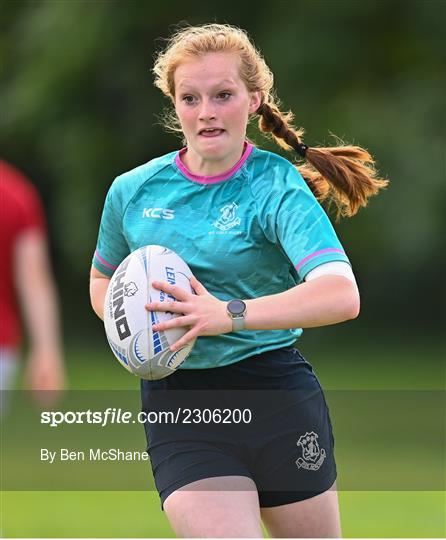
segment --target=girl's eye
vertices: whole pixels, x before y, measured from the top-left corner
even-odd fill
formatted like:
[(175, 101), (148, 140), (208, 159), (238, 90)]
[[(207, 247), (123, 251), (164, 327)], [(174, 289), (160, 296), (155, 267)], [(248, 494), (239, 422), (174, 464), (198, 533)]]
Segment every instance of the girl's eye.
[(231, 95), (231, 93), (229, 92), (222, 92), (218, 94), (218, 97), (222, 99), (223, 100), (228, 100)]
[(194, 97), (190, 95), (187, 95), (182, 98), (182, 99), (185, 103), (190, 104), (192, 104), (193, 103), (195, 98)]

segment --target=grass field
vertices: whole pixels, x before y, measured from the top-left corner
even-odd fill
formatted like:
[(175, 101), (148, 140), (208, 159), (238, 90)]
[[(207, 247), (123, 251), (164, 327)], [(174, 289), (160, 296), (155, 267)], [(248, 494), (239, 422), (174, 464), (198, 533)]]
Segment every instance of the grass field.
[[(1, 533), (5, 537), (173, 537), (172, 532), (164, 514), (160, 509), (158, 494), (152, 491), (4, 491), (1, 495)], [(415, 346), (397, 345), (384, 347), (371, 344), (353, 347), (349, 344), (348, 353), (340, 346), (336, 347), (336, 355), (311, 342), (303, 348), (303, 353), (313, 365), (325, 389), (330, 391), (357, 390), (444, 390), (445, 378), (442, 347), (432, 343)], [(446, 512), (444, 488), (427, 491), (374, 491), (352, 490), (352, 485), (339, 493), (344, 537), (444, 537), (446, 532)], [(137, 380), (126, 373), (113, 359), (105, 347), (98, 349), (69, 348), (68, 359), (71, 385), (72, 389), (129, 389), (138, 387)], [(334, 419), (337, 448), (341, 454), (338, 458), (339, 480), (349, 476), (349, 460), (342, 456), (355, 455), (354, 440), (342, 431), (337, 435), (336, 421), (344, 425), (344, 419), (337, 419), (337, 411), (331, 403), (331, 414)], [(432, 464), (432, 474), (441, 475), (436, 486), (444, 486), (444, 455)], [(403, 465), (400, 470), (389, 474), (414, 475), (417, 471)], [(415, 425), (415, 435), (423, 426)], [(444, 450), (444, 439), (439, 446)], [(444, 434), (440, 432), (437, 437), (444, 438)], [(365, 472), (373, 476), (374, 470)], [(440, 408), (439, 415), (445, 414)]]

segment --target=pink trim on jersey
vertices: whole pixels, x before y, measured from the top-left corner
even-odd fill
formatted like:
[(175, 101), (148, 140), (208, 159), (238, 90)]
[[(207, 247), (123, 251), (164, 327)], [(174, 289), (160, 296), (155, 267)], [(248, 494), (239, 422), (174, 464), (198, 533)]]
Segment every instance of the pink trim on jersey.
[(100, 261), (99, 262), (108, 268), (112, 270), (114, 270), (119, 266), (114, 266), (109, 263), (104, 259), (101, 257), (97, 249), (95, 252), (95, 254), (96, 258)]
[(187, 151), (187, 147), (180, 150), (175, 157), (175, 162), (178, 167), (184, 176), (193, 181), (202, 184), (212, 184), (224, 181), (231, 177), (243, 166), (253, 149), (253, 145), (249, 143), (245, 143), (245, 148), (243, 154), (238, 162), (229, 170), (222, 174), (211, 176), (203, 176), (192, 173), (184, 164), (181, 159), (181, 156)]
[(313, 253), (301, 260), (295, 267), (297, 271), (308, 261), (313, 258), (319, 255), (327, 253), (334, 252), (341, 253), (345, 255), (345, 253), (343, 250), (335, 248), (326, 248)]

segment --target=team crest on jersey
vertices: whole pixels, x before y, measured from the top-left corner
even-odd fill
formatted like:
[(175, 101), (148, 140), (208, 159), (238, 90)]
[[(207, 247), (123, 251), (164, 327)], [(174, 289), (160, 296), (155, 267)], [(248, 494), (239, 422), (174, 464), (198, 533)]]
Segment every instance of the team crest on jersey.
[(219, 219), (212, 224), (220, 230), (225, 231), (230, 229), (240, 224), (241, 220), (240, 218), (236, 216), (236, 213), (238, 206), (237, 204), (233, 202), (222, 207), (220, 210), (221, 215)]
[(297, 444), (302, 450), (302, 457), (298, 458), (295, 462), (298, 468), (302, 468), (308, 470), (313, 470), (315, 471), (319, 469), (325, 459), (326, 455), (325, 449), (321, 449), (318, 443), (318, 435), (312, 431), (311, 432), (307, 432), (299, 438)]

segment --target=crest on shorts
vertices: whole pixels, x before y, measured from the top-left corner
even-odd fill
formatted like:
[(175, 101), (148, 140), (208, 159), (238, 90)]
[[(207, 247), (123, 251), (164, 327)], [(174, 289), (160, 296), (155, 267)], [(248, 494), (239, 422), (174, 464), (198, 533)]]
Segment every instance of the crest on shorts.
[(326, 455), (325, 449), (321, 449), (318, 442), (318, 434), (313, 431), (307, 432), (299, 438), (297, 444), (302, 450), (302, 457), (298, 458), (295, 462), (298, 468), (315, 471), (319, 469), (325, 459)]

